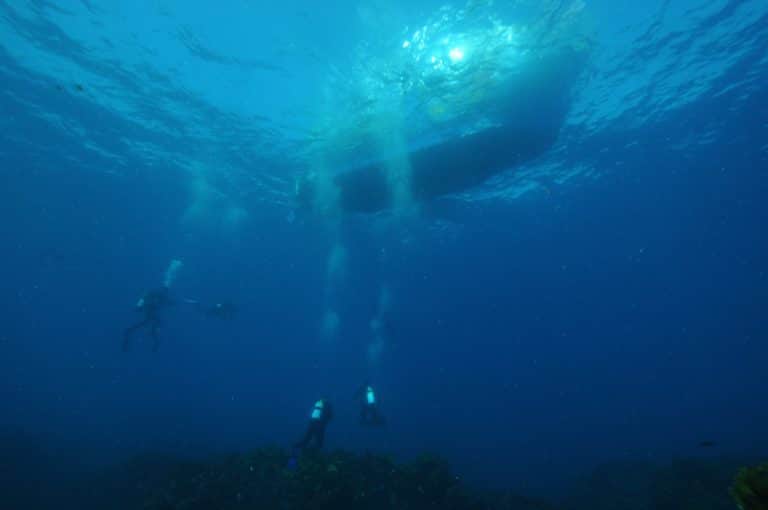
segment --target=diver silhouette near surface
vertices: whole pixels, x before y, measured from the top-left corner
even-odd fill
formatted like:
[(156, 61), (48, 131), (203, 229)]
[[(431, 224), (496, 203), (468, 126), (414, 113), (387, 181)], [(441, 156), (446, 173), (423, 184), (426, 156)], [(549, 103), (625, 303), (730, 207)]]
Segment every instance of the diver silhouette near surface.
[[(154, 353), (158, 351), (160, 343), (159, 329), (163, 324), (162, 315), (168, 307), (177, 303), (170, 295), (170, 289), (183, 265), (180, 260), (174, 259), (170, 263), (165, 272), (164, 279), (162, 285), (148, 292), (141, 297), (136, 304), (135, 309), (142, 313), (142, 318), (124, 330), (121, 349), (125, 352), (130, 350), (137, 333), (142, 330), (146, 330), (152, 340)], [(237, 308), (234, 303), (228, 300), (218, 301), (211, 305), (204, 305), (200, 301), (191, 299), (181, 299), (179, 302), (195, 306), (205, 317), (221, 320), (229, 320), (235, 317), (237, 313)]]
[(136, 305), (136, 309), (144, 314), (142, 319), (127, 328), (124, 332), (122, 344), (122, 350), (127, 352), (131, 348), (135, 334), (142, 329), (147, 329), (153, 341), (153, 351), (158, 351), (160, 343), (160, 338), (158, 334), (158, 330), (162, 324), (161, 315), (161, 311), (166, 308), (171, 304), (168, 287), (162, 287), (148, 292), (140, 299)]
[(141, 319), (124, 330), (121, 349), (125, 352), (131, 349), (136, 333), (145, 328), (152, 339), (154, 353), (159, 349), (160, 341), (158, 330), (162, 324), (161, 316), (163, 311), (174, 303), (170, 297), (169, 290), (183, 264), (179, 259), (172, 259), (166, 270), (162, 286), (149, 291), (142, 296), (136, 304), (135, 309), (144, 315)]

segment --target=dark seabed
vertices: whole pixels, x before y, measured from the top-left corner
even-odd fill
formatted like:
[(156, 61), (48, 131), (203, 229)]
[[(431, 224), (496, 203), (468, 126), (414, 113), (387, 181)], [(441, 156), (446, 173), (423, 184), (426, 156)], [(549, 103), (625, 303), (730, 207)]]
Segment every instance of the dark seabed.
[[(0, 279), (0, 509), (314, 509), (701, 510), (768, 509), (768, 56), (768, 4), (763, 0), (654, 0), (625, 5), (607, 0), (335, 1), (231, 2), (10, 0), (0, 3)], [(295, 446), (305, 433), (325, 438), (321, 448)]]

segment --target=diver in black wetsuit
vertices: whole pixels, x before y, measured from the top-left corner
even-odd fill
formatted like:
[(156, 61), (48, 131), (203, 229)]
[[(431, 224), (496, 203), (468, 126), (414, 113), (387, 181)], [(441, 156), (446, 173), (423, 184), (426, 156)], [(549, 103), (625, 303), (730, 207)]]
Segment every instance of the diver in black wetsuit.
[(314, 442), (314, 446), (318, 449), (322, 449), (324, 443), (325, 431), (327, 425), (331, 420), (333, 416), (333, 410), (330, 403), (327, 399), (323, 398), (316, 402), (313, 408), (308, 426), (303, 438), (294, 445), (294, 449), (305, 451)]
[(132, 343), (133, 337), (137, 331), (143, 328), (147, 328), (153, 340), (153, 351), (158, 351), (160, 340), (158, 334), (158, 329), (161, 324), (160, 311), (171, 304), (167, 287), (162, 287), (151, 291), (144, 295), (138, 302), (136, 306), (137, 310), (143, 313), (143, 318), (138, 322), (127, 328), (124, 333), (122, 347), (123, 351), (128, 351)]
[(385, 424), (385, 419), (379, 412), (377, 396), (370, 384), (366, 383), (356, 392), (356, 398), (360, 399), (361, 404), (360, 419), (361, 426), (381, 426)]

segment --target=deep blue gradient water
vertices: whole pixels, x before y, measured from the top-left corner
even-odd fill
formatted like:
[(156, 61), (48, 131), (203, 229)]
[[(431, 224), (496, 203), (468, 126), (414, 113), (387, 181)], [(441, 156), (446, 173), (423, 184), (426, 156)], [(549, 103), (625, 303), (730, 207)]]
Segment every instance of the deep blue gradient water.
[[(599, 1), (586, 3), (598, 44), (557, 144), (546, 157), (456, 197), (441, 198), (402, 218), (384, 214), (345, 216), (333, 230), (321, 219), (294, 210), (291, 183), (306, 167), (301, 158), (325, 76), (354, 62), (354, 46), (368, 37), (369, 9), (390, 9), (406, 19), (430, 16), (440, 4), (426, 1), (415, 8), (360, 2), (285, 2), (279, 8), (232, 1), (212, 9), (181, 2), (73, 2), (65, 8), (41, 0), (0, 2), (0, 279), (0, 428), (20, 430), (76, 468), (117, 461), (154, 448), (186, 453), (240, 450), (272, 443), (288, 445), (300, 435), (314, 399), (327, 394), (338, 414), (328, 430), (328, 447), (387, 452), (406, 458), (428, 449), (446, 456), (464, 476), (481, 484), (542, 490), (560, 486), (607, 460), (768, 453), (768, 52), (768, 4), (761, 0), (647, 2), (627, 10)], [(212, 320), (184, 302), (173, 307), (164, 319), (159, 353), (142, 336), (130, 353), (120, 352), (121, 331), (138, 317), (132, 306), (143, 293), (160, 283), (167, 264), (176, 257), (185, 263), (171, 289), (177, 299), (236, 302), (238, 313), (231, 321)], [(389, 425), (380, 431), (360, 430), (353, 393), (366, 377), (376, 383)], [(340, 321), (333, 339), (321, 331), (330, 292)], [(329, 256), (341, 238), (346, 252), (341, 275), (329, 276)], [(372, 319), (380, 319), (386, 339), (372, 358)], [(712, 440), (716, 449), (700, 449), (699, 442)]]

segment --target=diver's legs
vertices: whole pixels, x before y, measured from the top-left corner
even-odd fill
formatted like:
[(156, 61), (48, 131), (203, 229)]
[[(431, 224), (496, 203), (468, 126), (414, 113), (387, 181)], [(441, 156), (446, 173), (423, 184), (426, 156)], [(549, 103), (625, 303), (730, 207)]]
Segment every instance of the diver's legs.
[(310, 423), (302, 439), (296, 443), (295, 442), (294, 448), (300, 449), (302, 451), (306, 449), (312, 439), (313, 433), (313, 423)]
[(379, 413), (377, 404), (371, 404), (369, 405), (365, 405), (361, 410), (361, 424), (365, 426), (381, 426), (385, 424), (385, 420), (383, 416)]
[(380, 420), (379, 413), (378, 415), (378, 410), (375, 404), (374, 404), (370, 406), (370, 423), (374, 425), (378, 424)]
[(378, 426), (382, 426), (386, 424), (386, 420), (383, 415), (379, 414), (378, 407), (374, 407), (373, 412), (373, 423)]
[(315, 435), (317, 447), (319, 449), (323, 449), (325, 430), (325, 426), (320, 424), (317, 428), (316, 426)]
[(364, 405), (361, 411), (361, 424), (366, 425), (375, 425), (381, 422), (381, 418), (379, 414), (377, 406), (374, 404), (370, 404), (368, 405)]
[(145, 318), (139, 322), (127, 328), (124, 332), (122, 346), (122, 350), (125, 352), (129, 350), (131, 346), (131, 342), (134, 334), (138, 330), (145, 326), (148, 322)]
[(153, 352), (157, 352), (159, 348), (160, 343), (160, 339), (158, 333), (158, 329), (160, 325), (159, 321), (156, 320), (151, 322), (150, 329), (151, 335), (153, 339)]

